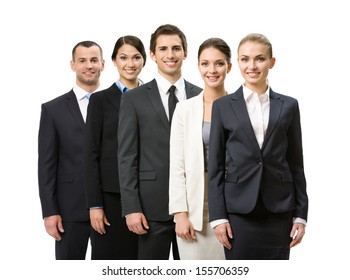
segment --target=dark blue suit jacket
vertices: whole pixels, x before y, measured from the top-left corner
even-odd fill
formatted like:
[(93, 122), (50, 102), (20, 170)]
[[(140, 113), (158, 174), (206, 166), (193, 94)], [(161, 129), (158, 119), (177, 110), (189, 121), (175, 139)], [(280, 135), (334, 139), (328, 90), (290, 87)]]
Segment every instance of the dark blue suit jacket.
[(38, 168), (39, 190), (43, 217), (54, 215), (61, 215), (63, 220), (67, 222), (76, 222), (89, 221), (89, 213), (87, 208), (84, 181), (84, 142), (85, 124), (74, 93), (72, 89), (71, 91), (52, 100), (46, 103), (42, 104), (39, 132), (38, 147), (39, 158), (38, 159)]
[(306, 190), (306, 182), (304, 174), (301, 127), (299, 109), (297, 100), (291, 97), (279, 94), (270, 89), (270, 111), (268, 127), (261, 150), (258, 144), (251, 124), (243, 94), (243, 90), (241, 86), (237, 91), (214, 102), (212, 110), (212, 118), (209, 153), (209, 208), (210, 220), (227, 219), (227, 213), (249, 213), (255, 206), (260, 191), (265, 206), (269, 211), (277, 213), (294, 210), (294, 217), (299, 217), (307, 220), (308, 204), (308, 198)]

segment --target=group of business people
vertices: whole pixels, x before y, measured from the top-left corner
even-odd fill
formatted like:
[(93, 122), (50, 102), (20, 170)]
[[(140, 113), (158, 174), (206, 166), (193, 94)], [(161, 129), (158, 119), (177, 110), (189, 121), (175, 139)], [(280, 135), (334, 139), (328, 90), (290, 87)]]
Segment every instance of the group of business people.
[(198, 69), (204, 82), (204, 90), (184, 79), (181, 70), (187, 55), (187, 40), (185, 34), (175, 25), (163, 24), (152, 33), (150, 43), (150, 57), (157, 65), (157, 73), (151, 82), (144, 83), (138, 78), (146, 61), (146, 52), (140, 39), (134, 36), (123, 36), (118, 39), (113, 50), (112, 60), (120, 76), (108, 89), (100, 90), (99, 77), (104, 68), (102, 49), (97, 43), (89, 41), (80, 42), (73, 48), (71, 67), (76, 73), (76, 84), (71, 91), (42, 105), (39, 133), (39, 190), (46, 231), (56, 240), (56, 259), (85, 259), (88, 243), (91, 238), (91, 259), (124, 259), (155, 260), (176, 259), (289, 259), (290, 248), (300, 243), (304, 235), (307, 218), (308, 202), (303, 164), (300, 118), (297, 100), (274, 92), (267, 82), (268, 72), (275, 64), (270, 41), (262, 34), (248, 34), (239, 44), (237, 61), (245, 82), (235, 93), (229, 94), (225, 88), (225, 79), (232, 67), (230, 48), (222, 38), (210, 38), (201, 44), (198, 51)]

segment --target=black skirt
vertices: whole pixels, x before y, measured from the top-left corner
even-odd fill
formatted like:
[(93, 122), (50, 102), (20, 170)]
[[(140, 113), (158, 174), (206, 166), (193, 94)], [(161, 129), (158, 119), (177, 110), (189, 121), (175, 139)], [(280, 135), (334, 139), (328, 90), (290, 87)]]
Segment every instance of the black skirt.
[(289, 260), (290, 249), (289, 246), (292, 239), (290, 233), (292, 228), (293, 212), (281, 213), (270, 213), (264, 206), (261, 197), (259, 197), (257, 204), (253, 211), (248, 214), (229, 214), (229, 220), (233, 234), (233, 238), (231, 242), (232, 247), (230, 251), (225, 248), (225, 257), (229, 260)]

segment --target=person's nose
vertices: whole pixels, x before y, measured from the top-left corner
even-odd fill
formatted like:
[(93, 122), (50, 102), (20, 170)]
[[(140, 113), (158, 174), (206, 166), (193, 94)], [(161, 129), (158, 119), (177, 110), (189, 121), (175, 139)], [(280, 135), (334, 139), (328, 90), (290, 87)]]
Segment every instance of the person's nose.
[(216, 73), (216, 69), (215, 65), (209, 65), (209, 73), (212, 73), (210, 74)]
[(86, 68), (90, 68), (89, 69), (93, 68), (93, 65), (91, 61), (87, 61), (86, 64)]
[(135, 65), (134, 62), (135, 61), (131, 58), (127, 60), (127, 66), (132, 67), (136, 66)]
[(167, 57), (172, 58), (174, 57), (174, 51), (172, 49), (168, 49), (167, 52)]
[(253, 60), (250, 61), (248, 67), (249, 65), (249, 69), (256, 69), (256, 62)]

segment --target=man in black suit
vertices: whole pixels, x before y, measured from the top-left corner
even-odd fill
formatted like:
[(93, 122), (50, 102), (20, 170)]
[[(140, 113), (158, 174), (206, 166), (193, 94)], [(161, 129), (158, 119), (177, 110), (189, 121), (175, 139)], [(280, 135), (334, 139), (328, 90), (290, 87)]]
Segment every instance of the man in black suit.
[(173, 217), (169, 215), (168, 205), (169, 199), (169, 141), (170, 133), (169, 110), (169, 88), (174, 84), (176, 98), (180, 101), (197, 95), (202, 89), (184, 80), (181, 73), (182, 64), (187, 55), (187, 39), (181, 30), (172, 24), (161, 25), (152, 35), (150, 42), (150, 56), (157, 63), (158, 71), (155, 79), (122, 95), (119, 119), (118, 138), (118, 163), (123, 215), (126, 216), (126, 220), (129, 230), (139, 235), (138, 259), (169, 259), (171, 244), (173, 249), (173, 259), (179, 259), (178, 255)]
[(90, 227), (89, 214), (86, 202), (84, 172), (84, 136), (86, 111), (90, 94), (98, 90), (100, 84), (99, 77), (104, 68), (104, 63), (101, 46), (91, 41), (84, 41), (79, 43), (73, 48), (72, 55), (71, 68), (76, 74), (76, 84), (72, 90), (42, 105), (38, 142), (38, 169), (39, 191), (46, 232), (56, 240), (55, 252), (57, 260), (85, 259), (91, 229)]

